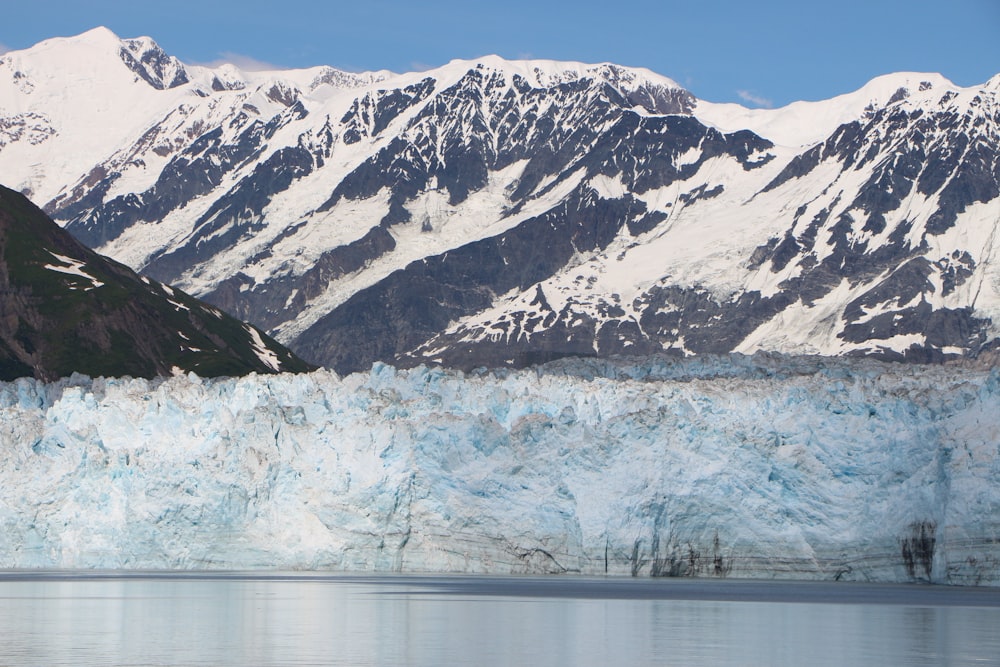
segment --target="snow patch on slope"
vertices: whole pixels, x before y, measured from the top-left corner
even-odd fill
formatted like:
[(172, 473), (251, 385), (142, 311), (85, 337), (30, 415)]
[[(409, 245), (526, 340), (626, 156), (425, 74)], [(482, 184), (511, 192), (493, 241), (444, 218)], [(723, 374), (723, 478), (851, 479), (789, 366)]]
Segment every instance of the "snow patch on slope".
[(101, 287), (104, 283), (83, 270), (86, 264), (68, 257), (49, 251), (49, 254), (59, 261), (59, 264), (46, 264), (42, 267), (57, 272), (86, 279), (91, 284), (83, 290), (88, 291)]
[(252, 347), (258, 358), (267, 366), (277, 372), (281, 370), (281, 365), (277, 354), (266, 345), (257, 329), (250, 325), (244, 325), (245, 330), (250, 334)]
[[(313, 299), (297, 318), (280, 326), (275, 335), (281, 341), (290, 341), (356, 292), (375, 283), (410, 263), (481, 239), (498, 235), (547, 210), (569, 194), (579, 183), (582, 177), (580, 172), (569, 176), (542, 197), (530, 201), (514, 215), (509, 214), (510, 201), (506, 187), (524, 167), (526, 161), (520, 161), (490, 175), (488, 186), (473, 193), (459, 206), (447, 205), (443, 193), (433, 190), (423, 193), (407, 205), (413, 217), (409, 223), (393, 225), (389, 230), (396, 242), (396, 248), (369, 263), (363, 272), (353, 273), (331, 283), (324, 293)], [(360, 206), (368, 206), (372, 199), (361, 202), (343, 201), (324, 216), (327, 221), (359, 219), (349, 214)], [(369, 214), (363, 218), (377, 225), (377, 219)]]

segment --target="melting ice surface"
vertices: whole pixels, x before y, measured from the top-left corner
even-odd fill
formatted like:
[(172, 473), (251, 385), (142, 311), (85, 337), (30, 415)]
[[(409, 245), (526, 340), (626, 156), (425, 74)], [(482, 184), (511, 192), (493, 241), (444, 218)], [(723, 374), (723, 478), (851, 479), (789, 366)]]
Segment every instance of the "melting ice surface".
[(678, 360), (566, 361), (531, 370), (467, 374), (424, 367), (402, 372), (385, 365), (342, 378), (330, 372), (208, 380), (191, 375), (158, 380), (72, 378), (50, 385), (26, 379), (0, 385), (0, 568), (302, 568), (357, 571), (536, 573), (558, 572), (650, 576), (726, 576), (1000, 584), (1000, 374), (986, 363), (928, 366), (758, 355)]

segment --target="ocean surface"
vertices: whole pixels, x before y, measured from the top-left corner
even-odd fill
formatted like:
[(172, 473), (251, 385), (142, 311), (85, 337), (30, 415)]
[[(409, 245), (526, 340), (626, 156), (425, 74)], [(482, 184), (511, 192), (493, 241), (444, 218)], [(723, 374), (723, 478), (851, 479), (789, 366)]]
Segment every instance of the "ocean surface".
[(821, 665), (1000, 665), (1000, 589), (924, 586), (683, 579), (625, 579), (566, 577), (406, 576), (332, 576), (311, 574), (0, 571), (0, 665), (354, 665), (630, 665), (738, 666)]

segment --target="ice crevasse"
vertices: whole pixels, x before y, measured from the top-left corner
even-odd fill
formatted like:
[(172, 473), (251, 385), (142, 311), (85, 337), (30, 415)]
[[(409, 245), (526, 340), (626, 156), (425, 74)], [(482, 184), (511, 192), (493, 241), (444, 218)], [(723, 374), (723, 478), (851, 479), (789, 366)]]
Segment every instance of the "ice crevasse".
[(724, 576), (1000, 584), (1000, 374), (987, 363), (918, 366), (875, 362), (759, 355), (710, 358), (564, 361), (531, 370), (463, 373), (423, 367), (404, 371), (377, 364), (370, 372), (341, 377), (329, 372), (205, 380), (190, 374), (161, 380), (72, 378), (49, 384), (26, 379), (0, 385), (0, 568), (198, 568), (431, 572), (572, 573), (647, 576)]

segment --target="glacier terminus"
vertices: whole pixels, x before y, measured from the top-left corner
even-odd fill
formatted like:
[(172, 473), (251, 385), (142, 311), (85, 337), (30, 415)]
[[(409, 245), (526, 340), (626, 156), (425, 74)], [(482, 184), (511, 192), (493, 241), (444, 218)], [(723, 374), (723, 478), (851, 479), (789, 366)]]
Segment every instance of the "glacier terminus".
[(378, 363), (369, 372), (340, 376), (330, 371), (208, 380), (191, 374), (156, 380), (70, 378), (47, 384), (30, 378), (0, 385), (0, 478), (0, 568), (264, 568), (383, 572), (574, 573), (643, 576), (719, 576), (997, 585), (1000, 581), (1000, 372), (984, 359), (926, 366), (875, 361), (757, 354), (676, 359), (562, 360), (531, 369), (469, 372), (419, 367), (403, 371)]

